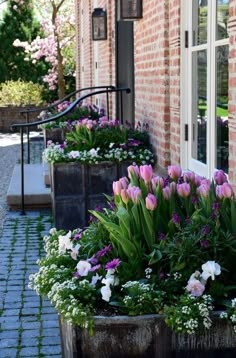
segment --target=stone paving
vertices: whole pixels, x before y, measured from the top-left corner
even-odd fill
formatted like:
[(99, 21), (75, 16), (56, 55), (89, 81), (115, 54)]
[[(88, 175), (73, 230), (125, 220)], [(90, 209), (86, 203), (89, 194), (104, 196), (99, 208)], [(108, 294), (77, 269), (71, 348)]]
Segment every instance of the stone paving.
[[(12, 212), (8, 211), (5, 203), (5, 187), (8, 181), (6, 177), (6, 182), (0, 179), (2, 186), (4, 183), (4, 188), (1, 189), (3, 206), (0, 211), (2, 210), (3, 224), (2, 230), (0, 230), (0, 358), (22, 358), (61, 357), (61, 350), (58, 317), (54, 309), (48, 300), (40, 298), (35, 292), (28, 288), (29, 275), (37, 271), (38, 267), (36, 263), (37, 259), (43, 255), (43, 243), (42, 238), (48, 231), (52, 225), (49, 211), (27, 211), (27, 215), (23, 216), (18, 212)], [(35, 145), (31, 146), (31, 162), (39, 162), (42, 143), (36, 140)], [(12, 152), (12, 161), (19, 159), (16, 153), (20, 148), (17, 144), (16, 152)], [(2, 140), (5, 136), (1, 134), (1, 144), (5, 145)]]
[(61, 351), (59, 330), (58, 317), (53, 308), (48, 300), (42, 300), (35, 292), (28, 288), (29, 275), (37, 271), (37, 267), (36, 260), (43, 255), (43, 245), (42, 236), (47, 233), (51, 226), (51, 220), (48, 212), (29, 212), (26, 216), (22, 216), (18, 213), (7, 213), (0, 242), (0, 320), (0, 358), (27, 357), (61, 357)]

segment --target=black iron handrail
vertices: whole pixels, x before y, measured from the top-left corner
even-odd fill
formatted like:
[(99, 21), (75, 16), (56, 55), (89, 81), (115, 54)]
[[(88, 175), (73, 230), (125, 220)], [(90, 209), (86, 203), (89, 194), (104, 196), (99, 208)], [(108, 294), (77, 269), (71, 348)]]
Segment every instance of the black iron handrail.
[[(105, 85), (103, 86), (96, 86), (81, 88), (72, 92), (61, 99), (48, 106), (39, 108), (26, 108), (26, 109), (19, 111), (20, 115), (26, 115), (26, 123), (29, 123), (29, 114), (43, 111), (48, 111), (55, 108), (60, 104), (77, 94), (84, 91), (91, 90), (106, 89), (106, 90), (115, 88), (115, 86)], [(30, 164), (30, 144), (29, 133), (29, 129), (28, 127), (26, 131), (27, 139), (27, 163)], [(109, 100), (108, 93), (106, 97), (106, 102), (107, 116), (109, 119)]]
[(119, 102), (121, 106), (121, 124), (123, 124), (123, 92), (127, 93), (127, 94), (131, 92), (130, 88), (111, 88), (113, 89), (108, 89), (104, 90), (96, 91), (82, 96), (77, 99), (62, 112), (59, 113), (47, 119), (41, 121), (37, 121), (29, 123), (22, 123), (14, 124), (10, 127), (15, 128), (20, 128), (21, 148), (21, 215), (25, 215), (24, 191), (24, 152), (23, 135), (23, 131), (25, 127), (28, 131), (29, 126), (30, 127), (43, 124), (48, 123), (55, 121), (59, 119), (70, 112), (81, 102), (87, 98), (90, 97), (106, 93), (108, 95), (107, 96), (112, 93), (119, 93), (120, 97)]

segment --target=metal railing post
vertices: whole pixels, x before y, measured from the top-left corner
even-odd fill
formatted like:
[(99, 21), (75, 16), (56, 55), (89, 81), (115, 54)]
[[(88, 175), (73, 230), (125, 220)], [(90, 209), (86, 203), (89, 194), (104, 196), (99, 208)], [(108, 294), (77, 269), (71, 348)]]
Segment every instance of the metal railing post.
[[(30, 147), (29, 132), (29, 127), (27, 127), (27, 163), (30, 164)], [(29, 113), (27, 110), (26, 115), (26, 120), (28, 124), (29, 122)]]
[[(109, 95), (107, 91), (106, 95), (107, 109), (107, 116), (108, 122), (110, 118), (109, 111)], [(109, 89), (108, 87), (107, 90)]]
[(23, 127), (20, 127), (21, 146), (21, 215), (25, 215), (24, 200), (24, 151), (23, 134)]

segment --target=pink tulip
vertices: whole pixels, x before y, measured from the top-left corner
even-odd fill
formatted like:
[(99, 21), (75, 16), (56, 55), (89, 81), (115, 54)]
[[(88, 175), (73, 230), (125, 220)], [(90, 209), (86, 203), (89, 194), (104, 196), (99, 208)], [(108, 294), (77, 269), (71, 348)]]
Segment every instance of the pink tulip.
[(181, 175), (182, 174), (182, 170), (181, 167), (175, 165), (172, 165), (168, 166), (168, 174), (170, 177), (171, 178), (174, 180), (178, 179)]
[(113, 184), (113, 191), (115, 195), (120, 195), (122, 187), (121, 183), (119, 182), (121, 181), (114, 181)]
[(201, 181), (200, 185), (203, 185), (201, 184), (209, 186), (210, 189), (211, 183), (210, 179), (203, 178)]
[(167, 200), (169, 200), (171, 196), (171, 192), (170, 187), (166, 186), (168, 187), (163, 188), (162, 192), (163, 190), (163, 197)]
[(151, 165), (142, 165), (144, 166), (140, 166), (140, 176), (145, 182), (146, 183), (150, 182), (152, 180), (153, 174), (153, 170)]
[(132, 186), (127, 189), (127, 193), (129, 197), (132, 201), (133, 203), (137, 204), (139, 199), (140, 197), (141, 199), (142, 193), (139, 187)]
[(183, 177), (185, 182), (192, 182), (190, 183), (194, 182), (195, 177), (195, 173), (193, 172), (189, 172), (191, 171), (183, 173)]
[(227, 177), (223, 170), (217, 170), (214, 174), (214, 179), (217, 185), (221, 185), (226, 182), (227, 182)]
[(119, 179), (119, 181), (121, 185), (122, 189), (127, 189), (128, 187), (129, 182), (127, 178), (125, 177), (123, 177)]
[(139, 171), (139, 167), (135, 165), (135, 166), (132, 165), (127, 168), (128, 172), (128, 176), (131, 180), (132, 175), (135, 175), (138, 179), (140, 175)]
[(229, 183), (225, 182), (224, 182), (222, 186), (222, 194), (224, 198), (232, 198), (233, 194), (233, 190), (231, 185)]
[(129, 200), (129, 196), (126, 189), (121, 189), (121, 193), (120, 194), (122, 201), (126, 204), (127, 204)]
[(219, 199), (223, 199), (222, 186), (223, 185), (217, 185), (216, 188), (216, 195)]
[(177, 187), (177, 192), (180, 197), (185, 197), (185, 198), (189, 196), (190, 194), (191, 189), (190, 184), (186, 183), (181, 183), (183, 184), (178, 184)]
[(210, 186), (206, 184), (202, 184), (197, 188), (197, 192), (201, 197), (205, 198), (209, 195), (210, 187)]
[(146, 198), (145, 203), (146, 201), (146, 207), (147, 209), (152, 211), (155, 210), (156, 206), (157, 208), (157, 201), (156, 197), (152, 194), (149, 193)]
[(204, 178), (198, 175), (195, 175), (195, 177), (194, 182), (197, 187), (200, 186), (203, 179)]
[(159, 184), (162, 189), (164, 186), (164, 179), (162, 177), (156, 176), (154, 177), (153, 177), (151, 181), (152, 184), (152, 188), (154, 191)]

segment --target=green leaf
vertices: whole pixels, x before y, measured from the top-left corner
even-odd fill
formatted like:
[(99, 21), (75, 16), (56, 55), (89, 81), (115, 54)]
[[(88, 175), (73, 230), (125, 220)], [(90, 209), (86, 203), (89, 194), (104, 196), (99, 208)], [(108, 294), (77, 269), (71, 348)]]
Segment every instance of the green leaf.
[(160, 250), (156, 250), (156, 248), (150, 255), (150, 259), (148, 264), (151, 265), (152, 265), (156, 263), (162, 259), (162, 254)]

